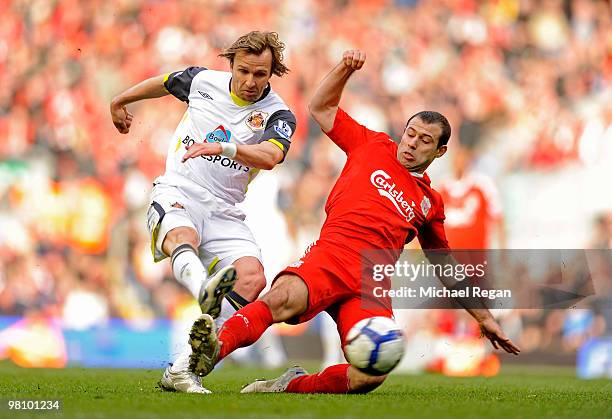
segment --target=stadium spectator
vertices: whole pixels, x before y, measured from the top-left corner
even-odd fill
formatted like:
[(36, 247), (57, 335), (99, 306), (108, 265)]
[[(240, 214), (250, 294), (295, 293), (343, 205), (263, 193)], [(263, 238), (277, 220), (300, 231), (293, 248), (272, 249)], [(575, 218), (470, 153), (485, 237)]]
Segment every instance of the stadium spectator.
[[(612, 60), (610, 37), (612, 22), (608, 1), (599, 0), (495, 1), (447, 1), (343, 2), (282, 0), (273, 6), (248, 1), (258, 12), (234, 2), (210, 2), (204, 13), (197, 2), (178, 2), (170, 8), (162, 2), (140, 0), (0, 1), (0, 70), (3, 75), (0, 108), (0, 315), (20, 315), (43, 308), (61, 317), (74, 284), (92, 287), (78, 260), (91, 254), (107, 267), (96, 291), (104, 300), (110, 317), (171, 317), (185, 304), (185, 293), (171, 280), (169, 266), (154, 274), (146, 257), (147, 239), (142, 221), (152, 178), (162, 172), (168, 138), (182, 114), (182, 104), (167, 97), (156, 106), (138, 109), (141, 123), (133, 126), (134, 141), (124, 141), (107, 119), (107, 104), (118, 89), (154, 75), (200, 63), (219, 69), (225, 64), (216, 55), (239, 34), (258, 28), (278, 31), (288, 42), (287, 61), (293, 73), (273, 85), (300, 120), (290, 156), (278, 174), (282, 183), (278, 201), (297, 249), (303, 249), (320, 226), (323, 202), (343, 163), (332, 149), (321, 147), (319, 130), (307, 121), (305, 101), (332, 61), (346, 46), (367, 49), (371, 68), (346, 93), (347, 110), (371, 127), (387, 128), (391, 135), (402, 132), (405, 121), (393, 118), (431, 107), (448, 116), (454, 126), (460, 120), (479, 130), (482, 140), (477, 150), (481, 170), (496, 180), (506, 209), (508, 247), (610, 247), (609, 214), (592, 239), (588, 220), (612, 210), (609, 194), (600, 193), (612, 175)], [(565, 191), (564, 178), (583, 186), (575, 203), (567, 203), (564, 192), (546, 195), (548, 191)], [(545, 316), (525, 314), (528, 326), (535, 324), (541, 334)], [(443, 164), (432, 176), (435, 182), (451, 172)], [(537, 211), (523, 208), (533, 202)]]

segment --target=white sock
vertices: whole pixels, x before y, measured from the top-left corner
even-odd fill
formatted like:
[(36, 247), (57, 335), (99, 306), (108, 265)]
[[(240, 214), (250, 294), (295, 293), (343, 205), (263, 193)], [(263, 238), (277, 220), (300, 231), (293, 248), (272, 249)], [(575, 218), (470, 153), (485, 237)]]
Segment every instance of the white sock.
[(189, 345), (182, 353), (180, 353), (176, 360), (172, 364), (170, 368), (172, 372), (179, 372), (183, 370), (187, 370), (189, 367), (189, 358), (192, 351)]
[(202, 284), (207, 280), (208, 276), (207, 271), (193, 248), (188, 245), (181, 245), (173, 252), (172, 259), (172, 268), (175, 279), (189, 290), (196, 300), (199, 298), (199, 294)]
[(221, 307), (221, 311), (219, 317), (215, 319), (215, 323), (217, 332), (219, 331), (221, 327), (237, 310), (224, 298)]

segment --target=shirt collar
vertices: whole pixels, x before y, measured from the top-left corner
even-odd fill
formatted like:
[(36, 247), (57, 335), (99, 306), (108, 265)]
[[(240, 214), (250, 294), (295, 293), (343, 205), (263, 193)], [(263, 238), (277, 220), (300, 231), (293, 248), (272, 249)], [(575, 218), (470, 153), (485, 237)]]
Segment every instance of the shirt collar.
[(261, 96), (257, 101), (253, 102), (247, 101), (242, 99), (235, 94), (231, 89), (231, 81), (232, 79), (230, 77), (229, 85), (228, 87), (232, 101), (238, 106), (242, 107), (247, 106), (260, 101), (264, 99), (268, 95), (271, 90), (271, 86), (270, 83), (268, 83)]

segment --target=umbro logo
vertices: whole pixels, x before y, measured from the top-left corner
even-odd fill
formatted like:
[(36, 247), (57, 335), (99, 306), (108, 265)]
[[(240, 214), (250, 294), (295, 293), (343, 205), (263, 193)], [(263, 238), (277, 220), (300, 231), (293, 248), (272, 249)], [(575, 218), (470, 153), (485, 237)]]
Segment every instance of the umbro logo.
[(208, 93), (198, 90), (198, 91), (203, 98), (205, 99), (214, 100)]

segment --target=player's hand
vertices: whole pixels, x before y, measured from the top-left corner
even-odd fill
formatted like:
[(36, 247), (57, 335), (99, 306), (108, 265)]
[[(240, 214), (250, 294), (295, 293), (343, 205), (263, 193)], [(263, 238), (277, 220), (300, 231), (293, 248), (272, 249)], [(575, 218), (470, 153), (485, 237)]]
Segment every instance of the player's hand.
[(480, 322), (479, 324), (481, 332), (481, 337), (485, 337), (490, 340), (495, 349), (502, 349), (509, 353), (517, 355), (519, 354), (520, 350), (505, 334), (497, 322), (493, 318), (489, 318)]
[(190, 158), (202, 156), (218, 155), (222, 153), (222, 148), (220, 144), (216, 142), (212, 143), (195, 143), (190, 146), (186, 147), (187, 151), (183, 157), (181, 162), (184, 162)]
[(362, 51), (358, 50), (348, 50), (343, 53), (342, 61), (346, 67), (354, 71), (358, 70), (362, 68), (365, 62), (366, 58), (366, 53)]
[(126, 135), (129, 131), (133, 119), (133, 115), (128, 111), (126, 106), (119, 106), (111, 102), (110, 110), (113, 123), (119, 132)]

